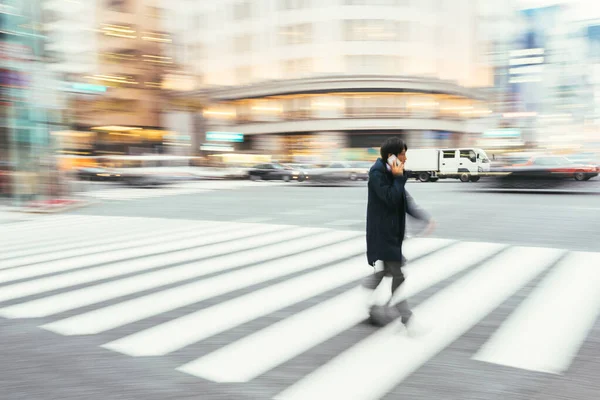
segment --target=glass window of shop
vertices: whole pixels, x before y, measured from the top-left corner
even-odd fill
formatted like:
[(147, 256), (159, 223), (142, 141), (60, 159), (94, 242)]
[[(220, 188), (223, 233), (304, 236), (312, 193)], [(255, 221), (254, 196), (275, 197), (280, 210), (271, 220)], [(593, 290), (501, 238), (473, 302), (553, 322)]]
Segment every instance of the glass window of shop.
[(439, 105), (438, 98), (436, 95), (430, 96), (418, 94), (412, 94), (407, 96), (407, 106), (408, 116), (415, 118), (436, 118)]
[[(428, 95), (417, 93), (366, 93), (335, 93), (319, 95), (303, 95), (283, 96), (260, 100), (243, 100), (232, 103), (236, 108), (238, 122), (292, 120), (328, 118), (424, 118), (428, 119), (439, 118), (447, 99), (462, 105), (453, 107), (446, 107), (443, 115), (447, 118), (467, 118), (460, 113), (469, 112), (472, 107), (473, 101), (468, 99), (462, 99), (440, 94)], [(477, 117), (470, 114), (469, 117)]]
[(276, 99), (263, 99), (259, 100), (254, 100), (250, 102), (250, 109), (252, 117), (251, 116), (252, 121), (261, 122), (269, 122), (280, 121), (282, 116), (283, 109), (281, 101)]
[(345, 107), (345, 100), (343, 96), (326, 95), (324, 96), (317, 96), (311, 97), (311, 102), (312, 116), (315, 118), (326, 119), (339, 118), (343, 115), (343, 111)]
[(283, 118), (287, 120), (296, 120), (309, 119), (313, 117), (312, 111), (311, 100), (311, 96), (297, 96), (286, 99), (283, 103)]

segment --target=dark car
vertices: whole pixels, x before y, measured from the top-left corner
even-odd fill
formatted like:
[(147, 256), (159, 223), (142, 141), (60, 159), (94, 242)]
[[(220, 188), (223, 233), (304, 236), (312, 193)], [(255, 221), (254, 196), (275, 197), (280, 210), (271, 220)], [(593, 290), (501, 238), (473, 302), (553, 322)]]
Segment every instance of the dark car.
[(282, 180), (288, 182), (294, 179), (298, 179), (300, 177), (298, 175), (294, 175), (294, 170), (277, 163), (258, 164), (247, 172), (251, 180), (255, 181), (262, 180)]
[(78, 179), (82, 180), (91, 181), (119, 181), (122, 175), (103, 168), (91, 167), (89, 168), (80, 168), (76, 171)]

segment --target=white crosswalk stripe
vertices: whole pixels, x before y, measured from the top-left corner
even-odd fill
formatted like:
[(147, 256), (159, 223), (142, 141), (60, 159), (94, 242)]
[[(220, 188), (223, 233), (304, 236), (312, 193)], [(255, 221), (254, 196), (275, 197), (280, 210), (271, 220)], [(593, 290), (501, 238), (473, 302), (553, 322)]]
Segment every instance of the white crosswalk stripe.
[(558, 374), (564, 372), (568, 367), (573, 356), (587, 335), (600, 311), (600, 253), (574, 253), (565, 258), (561, 263), (540, 285), (536, 290), (510, 317), (478, 353), (474, 358), (478, 360), (524, 369)]
[(185, 182), (152, 188), (118, 187), (89, 191), (82, 194), (87, 197), (104, 200), (117, 200), (121, 201), (160, 197), (193, 194), (199, 194), (221, 190), (233, 190), (248, 187), (258, 188), (266, 186), (280, 185), (285, 184), (278, 181), (257, 183), (246, 180), (209, 180), (207, 181)]
[[(321, 304), (267, 328), (182, 367), (181, 370), (190, 374), (221, 382), (246, 382), (275, 367), (281, 362), (286, 361), (366, 319), (367, 315), (365, 308), (360, 306), (362, 291), (356, 290), (344, 293), (325, 304)], [(407, 296), (413, 295), (499, 251), (503, 247), (499, 245), (463, 243), (439, 252), (429, 259), (418, 261), (406, 271), (410, 275), (405, 292)], [(308, 326), (318, 326), (323, 327), (307, 336), (303, 328)], [(423, 256), (433, 250), (429, 242), (422, 254), (412, 254), (413, 258)], [(426, 269), (426, 263), (434, 264), (436, 268)], [(277, 341), (276, 337), (285, 337), (286, 341)], [(449, 259), (450, 265), (443, 262)]]
[[(176, 369), (188, 375), (224, 384), (253, 382), (326, 344), (362, 324), (368, 317), (365, 292), (357, 283), (373, 271), (366, 265), (364, 232), (253, 223), (94, 216), (57, 216), (15, 224), (15, 230), (0, 230), (8, 246), (0, 255), (0, 316), (9, 319), (41, 318), (39, 327), (62, 336), (97, 335), (104, 349), (135, 357), (172, 357), (206, 341), (219, 342), (219, 346), (190, 357)], [(387, 394), (414, 372), (495, 311), (497, 307), (520, 292), (525, 298), (477, 351), (469, 355), (472, 360), (545, 373), (562, 373), (567, 370), (593, 327), (600, 311), (600, 253), (571, 252), (559, 249), (516, 247), (500, 244), (421, 238), (407, 240), (403, 250), (410, 262), (404, 269), (407, 279), (393, 301), (425, 294), (429, 297), (414, 307), (415, 316), (432, 329), (428, 334), (410, 338), (398, 322), (372, 332), (323, 365), (314, 365), (310, 374), (298, 377), (291, 386), (277, 388), (277, 399), (378, 399)], [(251, 331), (238, 329), (248, 322), (268, 320), (268, 324)], [(238, 330), (244, 334), (224, 343), (220, 336)], [(540, 281), (531, 291), (521, 291), (526, 285)]]

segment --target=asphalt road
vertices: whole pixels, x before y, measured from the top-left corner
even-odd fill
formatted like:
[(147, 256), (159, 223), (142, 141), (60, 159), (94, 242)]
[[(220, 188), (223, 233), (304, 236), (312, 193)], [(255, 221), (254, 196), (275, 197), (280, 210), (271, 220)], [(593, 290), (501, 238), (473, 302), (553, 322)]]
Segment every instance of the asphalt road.
[[(576, 250), (600, 251), (600, 178), (584, 183), (598, 191), (585, 194), (568, 194), (493, 192), (482, 190), (478, 184), (451, 182), (426, 183), (412, 182), (408, 184), (409, 191), (420, 206), (430, 212), (438, 223), (434, 237), (525, 245), (566, 248)], [(359, 183), (349, 186), (325, 187), (295, 184), (273, 186), (258, 181), (255, 185), (233, 190), (220, 190), (165, 197), (156, 197), (131, 201), (107, 201), (75, 211), (77, 214), (155, 217), (206, 220), (275, 223), (343, 229), (364, 230), (366, 210), (366, 183)], [(411, 228), (418, 229), (419, 225), (413, 224)], [(160, 191), (169, 189), (161, 188), (152, 190)]]
[[(435, 217), (438, 227), (433, 238), (508, 244), (508, 249), (482, 259), (441, 247), (438, 251), (410, 258), (415, 265), (424, 260), (423, 273), (434, 263), (458, 271), (426, 286), (410, 298), (415, 310), (438, 310), (443, 325), (429, 342), (418, 341), (407, 347), (394, 340), (388, 352), (367, 342), (375, 333), (386, 339), (386, 332), (360, 321), (246, 383), (218, 383), (182, 373), (175, 369), (259, 331), (320, 306), (355, 287), (357, 280), (321, 289), (327, 279), (308, 284), (303, 270), (260, 281), (229, 291), (218, 292), (218, 287), (232, 286), (240, 277), (188, 292), (191, 300), (178, 296), (179, 284), (194, 284), (223, 275), (195, 276), (203, 269), (229, 264), (237, 266), (231, 274), (262, 265), (257, 260), (271, 256), (260, 246), (203, 259), (197, 254), (181, 283), (170, 281), (184, 261), (173, 250), (165, 253), (161, 246), (182, 247), (185, 241), (170, 233), (175, 229), (189, 229), (192, 240), (205, 234), (208, 240), (244, 234), (250, 223), (287, 225), (281, 235), (309, 227), (356, 232), (356, 238), (361, 244), (366, 206), (365, 183), (344, 187), (316, 187), (298, 184), (277, 185), (261, 182), (236, 188), (204, 189), (168, 193), (168, 188), (153, 189), (153, 194), (122, 195), (138, 189), (98, 188), (106, 191), (108, 200), (69, 213), (75, 222), (34, 217), (35, 223), (12, 218), (0, 231), (3, 242), (48, 257), (58, 254), (56, 260), (30, 266), (18, 256), (0, 260), (0, 277), (0, 400), (172, 400), (269, 399), (360, 343), (373, 350), (373, 364), (357, 365), (357, 376), (333, 375), (321, 385), (341, 383), (334, 392), (324, 391), (305, 399), (352, 399), (352, 393), (341, 394), (348, 388), (390, 383), (403, 367), (404, 359), (416, 366), (400, 384), (392, 385), (374, 398), (423, 400), (428, 399), (457, 400), (597, 400), (600, 396), (600, 323), (596, 310), (600, 308), (597, 265), (560, 264), (572, 255), (568, 252), (537, 271), (535, 266), (551, 249), (531, 253), (526, 263), (520, 257), (477, 273), (495, 257), (507, 257), (514, 245), (600, 253), (600, 196), (577, 194), (488, 193), (473, 184), (442, 182), (435, 184), (409, 183), (409, 190), (418, 203)], [(519, 332), (526, 339), (539, 334), (539, 343), (555, 343), (573, 328), (572, 338), (579, 336), (582, 316), (591, 315), (576, 355), (565, 372), (558, 374), (481, 362), (473, 357), (515, 312), (526, 305), (536, 316), (543, 309), (546, 331), (534, 326)], [(223, 303), (232, 307), (213, 314), (213, 323), (199, 322), (171, 335), (173, 343), (222, 322), (239, 311), (261, 304), (267, 311), (255, 310), (256, 318), (234, 326), (165, 355), (130, 356), (100, 346), (203, 310), (215, 310)], [(116, 319), (116, 327), (93, 334), (59, 334), (41, 326), (110, 307), (81, 330)], [(269, 297), (268, 288), (294, 280), (315, 296), (277, 305), (288, 292)], [(126, 323), (129, 314), (120, 305), (146, 295), (150, 301), (164, 289), (174, 293), (143, 304), (146, 317)], [(328, 321), (287, 332), (301, 342), (330, 329)], [(155, 243), (143, 248), (157, 256), (126, 254), (131, 237), (144, 234)], [(8, 313), (3, 309), (39, 300), (28, 308), (35, 313), (59, 307), (55, 314), (31, 318)], [(298, 253), (295, 261), (311, 263), (310, 273), (319, 273), (336, 264)], [(565, 283), (560, 295), (548, 298), (547, 282), (556, 271)], [(100, 282), (107, 290), (96, 290), (96, 301), (78, 306), (85, 290)], [(51, 243), (61, 237), (60, 244), (84, 255), (62, 259)], [(502, 296), (504, 283), (517, 280), (529, 268), (538, 272)], [(420, 358), (419, 346), (426, 350), (441, 344), (436, 338), (449, 341), (420, 364), (413, 360)], [(97, 252), (92, 236), (114, 241), (113, 251)], [(260, 349), (269, 354), (288, 338), (284, 335), (264, 344)], [(215, 228), (223, 231), (213, 237), (203, 231), (204, 221), (218, 221)], [(120, 296), (112, 294), (122, 276), (133, 279)], [(407, 278), (414, 282), (433, 278), (416, 270)], [(447, 288), (470, 279), (471, 284), (452, 294)], [(563, 355), (564, 348), (548, 346), (542, 353)], [(151, 314), (170, 301), (179, 301), (181, 305)], [(272, 241), (281, 240), (282, 247), (295, 245), (278, 233)], [(145, 269), (163, 277), (150, 280), (141, 276)], [(536, 305), (527, 302), (539, 292), (543, 295)], [(289, 268), (294, 262), (273, 265), (271, 269)], [(478, 322), (472, 325), (464, 318), (478, 314)], [(112, 255), (123, 258), (124, 263), (107, 262)], [(345, 254), (333, 253), (331, 257), (344, 262)], [(170, 341), (150, 342), (147, 349)], [(249, 295), (246, 302), (227, 303)], [(244, 240), (231, 240), (232, 245), (242, 245)], [(111, 190), (121, 193), (110, 201)], [(104, 275), (104, 268), (112, 268), (112, 275)], [(18, 228), (29, 223), (36, 229)], [(565, 265), (574, 272), (564, 275)], [(79, 296), (69, 291), (83, 289)], [(215, 289), (214, 296), (201, 297)], [(595, 254), (585, 260), (599, 260)], [(263, 292), (262, 299), (252, 296)]]

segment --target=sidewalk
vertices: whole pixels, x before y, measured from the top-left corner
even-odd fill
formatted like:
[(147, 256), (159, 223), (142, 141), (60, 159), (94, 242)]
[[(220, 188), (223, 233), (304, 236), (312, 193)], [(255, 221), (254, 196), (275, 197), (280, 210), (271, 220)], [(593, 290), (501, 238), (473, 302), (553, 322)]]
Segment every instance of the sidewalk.
[(67, 211), (85, 206), (94, 203), (88, 200), (76, 199), (52, 199), (50, 200), (41, 200), (29, 202), (22, 206), (5, 205), (0, 207), (0, 220), (11, 219), (22, 219), (22, 214), (20, 217), (19, 214), (28, 213), (55, 213)]

